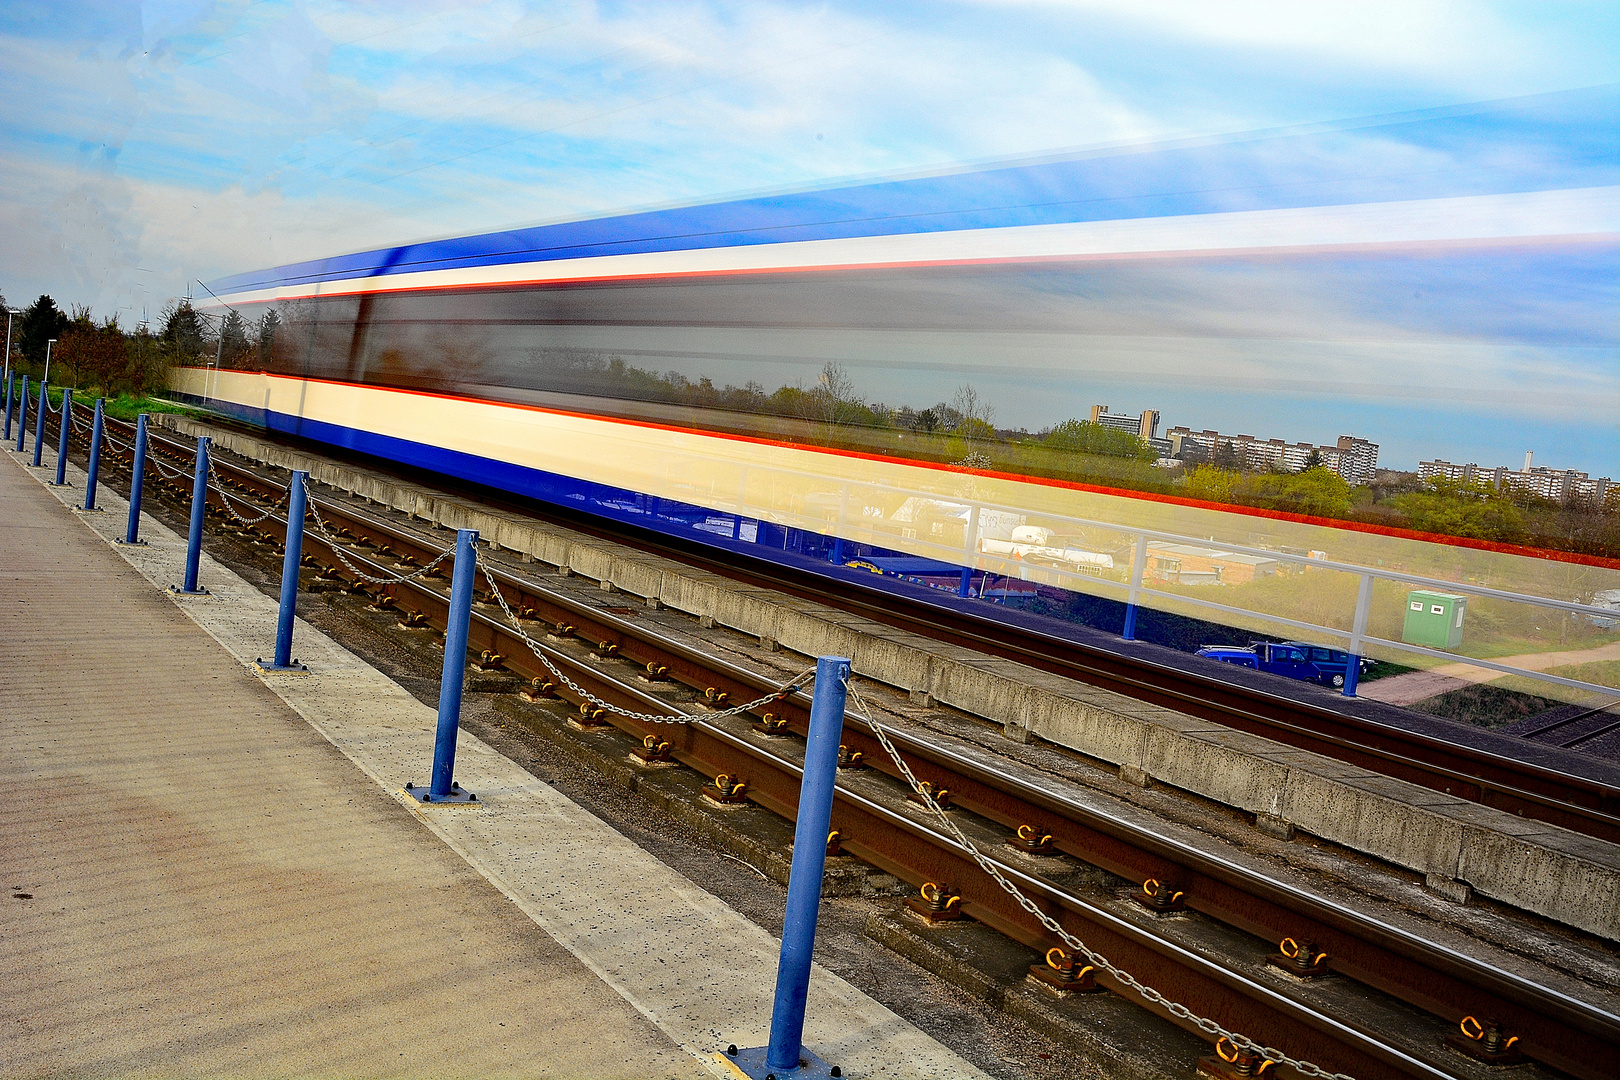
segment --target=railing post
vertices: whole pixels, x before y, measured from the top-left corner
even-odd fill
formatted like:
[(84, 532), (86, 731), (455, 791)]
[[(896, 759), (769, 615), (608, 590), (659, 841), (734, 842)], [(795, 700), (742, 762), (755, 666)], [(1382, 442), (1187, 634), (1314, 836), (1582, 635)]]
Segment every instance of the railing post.
[(467, 649), (473, 589), (476, 569), (478, 531), (463, 529), (458, 532), (445, 636), (443, 671), (433, 763), (429, 787), (426, 792), (410, 791), (423, 802), (473, 802), (477, 797), (460, 789), (453, 779), (456, 744), (467, 660)]
[(959, 597), (968, 598), (971, 592), (971, 582), (974, 564), (977, 560), (979, 547), (978, 532), (981, 507), (977, 505), (972, 505), (967, 519), (964, 540), (965, 563), (962, 568), (958, 590)]
[(1372, 591), (1372, 575), (1363, 573), (1360, 577), (1358, 596), (1349, 648), (1349, 655), (1342, 694), (1347, 697), (1355, 697), (1360, 673), (1361, 653), (1369, 615)]
[(21, 392), (19, 398), (19, 416), (16, 451), (20, 454), (24, 448), (27, 419), (28, 402), (29, 396), (28, 377), (25, 373), (22, 378)]
[(815, 1076), (829, 1075), (825, 1063), (803, 1050), (802, 1039), (808, 989), (829, 836), (839, 748), (845, 712), (850, 659), (824, 655), (818, 658), (796, 823), (778, 973), (768, 1046), (734, 1052), (732, 1062), (749, 1077), (796, 1075), (806, 1057)]
[(85, 499), (82, 508), (86, 511), (95, 511), (96, 491), (99, 474), (99, 464), (102, 446), (104, 417), (104, 398), (98, 398), (95, 402), (88, 464)]
[(4, 441), (9, 441), (11, 436), (13, 417), (13, 394), (16, 374), (8, 372), (6, 379), (6, 392), (3, 435), (0, 436)]
[(181, 587), (172, 587), (174, 592), (190, 595), (206, 594), (208, 590), (197, 583), (203, 533), (207, 491), (209, 437), (198, 436), (195, 471), (184, 583)]
[(292, 475), (288, 491), (288, 504), (285, 545), (275, 650), (272, 663), (267, 666), (261, 658), (257, 661), (260, 667), (269, 670), (307, 670), (306, 666), (298, 663), (291, 658), (291, 652), (298, 588), (307, 495), (306, 483), (308, 472), (295, 470)]
[(1129, 592), (1121, 638), (1127, 641), (1135, 641), (1139, 596), (1145, 569), (1147, 541), (1145, 534), (1139, 534), (1136, 539), (1133, 555)]
[(40, 390), (36, 413), (35, 444), (31, 464), (34, 468), (42, 465), (42, 453), (45, 428), (45, 419), (48, 409), (47, 384), (42, 381), (40, 385)]
[(59, 434), (58, 457), (54, 482), (55, 486), (65, 486), (68, 445), (71, 428), (71, 404), (72, 390), (66, 387), (63, 393), (59, 418)]
[(126, 533), (121, 543), (128, 545), (144, 545), (145, 541), (141, 540), (138, 535), (147, 449), (147, 413), (138, 413), (133, 453), (132, 472)]

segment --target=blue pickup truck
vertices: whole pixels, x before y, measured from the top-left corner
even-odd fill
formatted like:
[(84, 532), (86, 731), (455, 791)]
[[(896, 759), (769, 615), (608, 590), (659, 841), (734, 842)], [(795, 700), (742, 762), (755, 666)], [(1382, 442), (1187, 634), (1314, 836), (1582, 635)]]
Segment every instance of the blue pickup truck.
[[(1196, 655), (1306, 681), (1313, 681), (1335, 688), (1343, 687), (1351, 657), (1348, 652), (1300, 642), (1253, 642), (1246, 647), (1207, 645), (1197, 649)], [(1364, 673), (1371, 662), (1363, 658), (1358, 676)]]

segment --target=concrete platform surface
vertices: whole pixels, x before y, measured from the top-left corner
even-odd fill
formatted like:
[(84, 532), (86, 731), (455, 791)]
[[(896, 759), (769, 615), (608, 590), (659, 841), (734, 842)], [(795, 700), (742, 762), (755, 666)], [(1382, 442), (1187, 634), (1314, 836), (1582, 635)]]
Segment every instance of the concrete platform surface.
[(10, 804), (0, 819), (0, 985), (0, 1074), (7, 1076), (694, 1076), (706, 1070), (426, 830), (10, 459), (0, 467), (0, 736)]
[[(0, 743), (15, 803), (1, 820), (0, 1075), (673, 1076), (711, 1072), (716, 1048), (765, 1042), (779, 944), (774, 938), (508, 760), (463, 732), (456, 777), (482, 800), (477, 807), (416, 805), (400, 788), (428, 777), (434, 711), (300, 620), (293, 653), (311, 666), (310, 675), (258, 674), (249, 664), (272, 648), (275, 602), (204, 555), (201, 578), (211, 595), (171, 599), (160, 590), (180, 578), (185, 542), (146, 516), (143, 548), (112, 548), (127, 505), (103, 487), (104, 514), (78, 514), (84, 474), (70, 466), (67, 491), (40, 486), (54, 470), (28, 470), (8, 449), (0, 480)], [(813, 973), (805, 1044), (850, 1076), (982, 1077), (982, 1072), (819, 966)]]

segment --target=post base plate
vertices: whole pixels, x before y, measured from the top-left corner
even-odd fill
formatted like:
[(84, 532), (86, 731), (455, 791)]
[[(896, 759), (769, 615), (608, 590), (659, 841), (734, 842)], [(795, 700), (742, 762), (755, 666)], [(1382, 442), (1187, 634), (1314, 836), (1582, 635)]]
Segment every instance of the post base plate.
[(448, 794), (440, 796), (430, 795), (430, 786), (418, 786), (408, 782), (403, 789), (405, 793), (420, 803), (434, 805), (479, 805), (476, 794), (466, 791), (457, 784), (452, 784), (451, 790)]
[(714, 1060), (731, 1070), (739, 1080), (764, 1080), (768, 1077), (774, 1077), (778, 1080), (821, 1080), (841, 1076), (841, 1070), (828, 1064), (807, 1048), (801, 1048), (799, 1058), (800, 1064), (796, 1069), (780, 1070), (769, 1068), (766, 1063), (767, 1047), (739, 1049), (734, 1056), (725, 1051), (714, 1054)]

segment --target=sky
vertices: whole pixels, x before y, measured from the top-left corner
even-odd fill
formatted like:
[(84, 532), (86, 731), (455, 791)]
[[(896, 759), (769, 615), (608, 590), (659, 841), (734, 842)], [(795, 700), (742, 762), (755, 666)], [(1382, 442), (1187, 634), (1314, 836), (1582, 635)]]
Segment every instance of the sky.
[[(1620, 5), (1540, 3), (1173, 3), (1166, 0), (802, 4), (768, 3), (277, 2), (51, 3), (0, 2), (0, 291), (16, 306), (42, 293), (135, 324), (171, 299), (228, 274), (391, 244), (1029, 156), (1315, 125), (1620, 84)], [(1422, 343), (1449, 374), (1402, 412), (1389, 394), (1355, 391), (1338, 400), (1300, 390), (1305, 374), (1263, 402), (1236, 385), (1224, 392), (1193, 380), (1101, 378), (1069, 389), (1078, 410), (1093, 396), (1123, 412), (1158, 407), (1165, 423), (1316, 441), (1353, 431), (1383, 441), (1386, 464), (1412, 468), (1420, 455), (1514, 465), (1533, 447), (1539, 463), (1620, 476), (1620, 358), (1613, 248), (1567, 259), (1535, 278), (1541, 330), (1480, 336), (1474, 325), (1527, 305), (1522, 276), (1485, 263), (1445, 275), (1455, 299)], [(1233, 294), (1246, 303), (1273, 285), (1246, 270), (1164, 285), (1159, 300), (1202, 294), (1206, 320)], [(1405, 315), (1384, 317), (1388, 283), (1353, 312), (1362, 349), (1411, 333)], [(1001, 421), (1037, 428), (1056, 419), (1022, 406), (1010, 386)], [(1481, 142), (1434, 161), (1437, 171), (1490, 160), (1492, 145)], [(1273, 340), (1246, 363), (1302, 364)], [(1551, 392), (1528, 413), (1512, 398), (1514, 385)], [(1360, 267), (1317, 278), (1353, 295)], [(1451, 388), (1466, 384), (1482, 399), (1447, 407)], [(1307, 301), (1325, 311), (1332, 296), (1317, 288)]]

